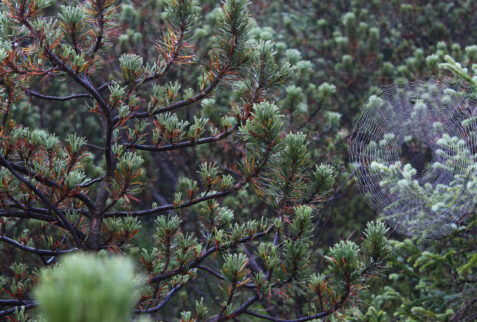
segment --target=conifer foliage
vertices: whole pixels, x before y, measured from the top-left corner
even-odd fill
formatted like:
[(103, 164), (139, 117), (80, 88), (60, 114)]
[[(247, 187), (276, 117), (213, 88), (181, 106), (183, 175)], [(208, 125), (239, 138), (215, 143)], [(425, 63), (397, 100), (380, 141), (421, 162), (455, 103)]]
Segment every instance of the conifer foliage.
[[(0, 215), (1, 271), (6, 273), (0, 280), (0, 316), (18, 320), (34, 319), (38, 303), (31, 295), (39, 275), (39, 267), (48, 271), (59, 262), (58, 275), (42, 272), (43, 283), (35, 293), (46, 315), (72, 312), (80, 306), (87, 311), (109, 310), (110, 297), (98, 297), (97, 301), (63, 301), (62, 311), (51, 309), (51, 301), (57, 294), (51, 287), (51, 280), (58, 278), (66, 293), (75, 291), (61, 277), (72, 278), (77, 270), (77, 278), (89, 284), (96, 274), (120, 274), (119, 268), (110, 269), (85, 256), (81, 263), (57, 261), (69, 253), (86, 251), (107, 256), (122, 254), (135, 259), (137, 267), (148, 277), (145, 283), (136, 281), (141, 293), (134, 310), (135, 315), (147, 314), (167, 320), (199, 321), (208, 319), (222, 321), (244, 316), (274, 321), (306, 321), (325, 317), (346, 308), (366, 284), (373, 271), (379, 268), (387, 252), (386, 229), (382, 223), (369, 224), (365, 230), (363, 250), (353, 241), (343, 241), (331, 247), (326, 255), (327, 267), (319, 265), (322, 256), (313, 250), (314, 219), (334, 185), (333, 166), (315, 163), (307, 147), (309, 136), (285, 127), (286, 116), (276, 104), (277, 92), (299, 67), (292, 52), (287, 59), (278, 59), (274, 43), (253, 38), (254, 25), (249, 17), (247, 0), (225, 0), (214, 12), (215, 26), (209, 48), (203, 49), (196, 40), (201, 14), (200, 7), (193, 0), (166, 0), (160, 18), (154, 50), (144, 52), (127, 47), (119, 22), (131, 9), (114, 1), (93, 0), (56, 7), (44, 0), (7, 0), (0, 3), (0, 83), (1, 87), (0, 176)], [(162, 157), (179, 160), (184, 154), (191, 158), (187, 168), (175, 174), (183, 175), (169, 190), (170, 200), (148, 198), (164, 178), (157, 175), (155, 160)], [(61, 108), (65, 119), (49, 127), (25, 118), (38, 105), (43, 115)], [(94, 286), (115, 297), (115, 285), (106, 277)], [(250, 198), (250, 205), (260, 204), (255, 210), (226, 200), (238, 198), (241, 193)], [(234, 93), (226, 103), (213, 99), (231, 88)], [(294, 312), (287, 305), (305, 297), (308, 301)], [(78, 125), (77, 119), (95, 117), (84, 127)], [(330, 85), (322, 87), (322, 92), (333, 91)], [(89, 272), (83, 266), (89, 264), (96, 267)], [(131, 275), (129, 263), (122, 273)], [(199, 73), (195, 79), (182, 73)], [(210, 146), (209, 151), (199, 153), (203, 146)], [(117, 56), (118, 43), (124, 50)]]

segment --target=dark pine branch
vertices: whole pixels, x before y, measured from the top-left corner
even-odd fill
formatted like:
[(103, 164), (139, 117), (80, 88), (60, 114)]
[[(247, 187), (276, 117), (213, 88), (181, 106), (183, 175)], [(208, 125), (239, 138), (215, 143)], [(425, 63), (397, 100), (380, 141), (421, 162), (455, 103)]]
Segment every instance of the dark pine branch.
[(33, 303), (33, 301), (15, 300), (1, 300), (0, 298), (0, 306), (19, 306), (27, 304)]
[(18, 310), (18, 311), (21, 310), (22, 307), (26, 309), (24, 310), (28, 310), (36, 307), (38, 303), (34, 302), (29, 302), (28, 304), (17, 306), (13, 308), (1, 311), (0, 312), (0, 317), (3, 317), (11, 314), (14, 313)]
[(188, 207), (202, 202), (208, 200), (216, 198), (221, 198), (226, 196), (240, 189), (245, 185), (246, 181), (244, 180), (238, 182), (231, 188), (223, 191), (205, 195), (201, 197), (190, 200), (182, 203), (178, 205), (173, 204), (169, 204), (145, 210), (128, 212), (110, 212), (104, 214), (104, 218), (113, 217), (124, 217), (129, 216), (140, 217), (144, 216), (153, 215), (175, 209), (180, 209)]
[[(179, 108), (184, 107), (199, 101), (207, 97), (220, 82), (225, 75), (228, 65), (226, 65), (219, 73), (215, 79), (204, 89), (195, 95), (188, 99), (178, 101), (164, 106), (159, 108), (152, 112), (138, 112), (134, 113), (129, 117), (130, 119), (141, 118), (146, 118), (151, 117), (155, 115), (174, 110)], [(119, 115), (113, 118), (113, 125), (120, 121)]]
[(183, 285), (184, 284), (179, 284), (175, 286), (175, 287), (171, 289), (165, 297), (157, 306), (143, 310), (137, 310), (136, 309), (135, 314), (143, 314), (152, 313), (156, 312), (160, 310), (165, 306), (175, 293), (181, 289)]
[[(59, 189), (61, 188), (59, 184), (51, 179), (47, 179), (24, 167), (16, 164), (15, 163), (11, 163), (11, 167), (17, 171), (26, 175), (36, 180), (49, 187), (53, 187)], [(76, 193), (73, 197), (81, 201), (87, 206), (90, 211), (94, 211), (94, 205), (90, 199), (85, 195), (81, 193)], [(80, 187), (84, 187), (83, 185), (79, 185)]]
[(26, 246), (16, 241), (5, 236), (0, 236), (0, 241), (3, 241), (18, 248), (27, 252), (33, 253), (39, 255), (41, 255), (54, 256), (68, 253), (79, 250), (77, 248), (64, 250), (56, 250), (56, 251), (41, 249), (34, 248)]
[(62, 97), (45, 95), (42, 94), (30, 89), (26, 89), (25, 91), (27, 94), (40, 99), (52, 101), (67, 101), (75, 99), (86, 98), (92, 99), (93, 97), (89, 94), (84, 93), (82, 94), (75, 94), (67, 96)]
[(64, 225), (68, 230), (72, 236), (78, 248), (82, 248), (82, 244), (81, 240), (78, 235), (76, 230), (60, 210), (56, 208), (48, 198), (34, 186), (31, 182), (27, 180), (15, 170), (13, 168), (11, 164), (0, 154), (0, 164), (8, 169), (13, 175), (30, 189), (34, 194), (38, 196), (41, 201), (52, 211), (56, 213)]
[(226, 130), (214, 136), (207, 137), (196, 140), (191, 140), (165, 145), (160, 146), (129, 143), (122, 144), (127, 148), (130, 149), (149, 151), (153, 152), (166, 151), (172, 150), (204, 144), (209, 143), (216, 142), (225, 138), (232, 134), (232, 133), (238, 129), (239, 125), (237, 124), (227, 130)]

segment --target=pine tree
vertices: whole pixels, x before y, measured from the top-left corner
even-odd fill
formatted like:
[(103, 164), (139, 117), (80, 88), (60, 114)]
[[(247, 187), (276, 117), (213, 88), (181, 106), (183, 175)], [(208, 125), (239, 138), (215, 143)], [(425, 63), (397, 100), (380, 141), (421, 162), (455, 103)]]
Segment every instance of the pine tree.
[[(0, 240), (5, 252), (1, 254), (1, 286), (0, 315), (24, 320), (35, 316), (24, 311), (40, 305), (48, 319), (56, 319), (59, 311), (51, 310), (51, 299), (58, 295), (50, 286), (57, 277), (60, 286), (77, 271), (79, 282), (90, 283), (92, 278), (83, 265), (104, 265), (103, 275), (120, 271), (86, 258), (76, 267), (68, 258), (50, 273), (44, 272), (34, 300), (31, 295), (39, 274), (37, 267), (55, 266), (60, 256), (83, 251), (109, 256), (123, 254), (133, 258), (148, 280), (137, 284), (142, 293), (133, 313), (187, 321), (210, 319), (221, 321), (245, 316), (285, 322), (294, 316), (301, 321), (323, 318), (347, 307), (366, 285), (372, 272), (380, 267), (387, 252), (386, 227), (381, 223), (369, 223), (365, 231), (362, 249), (353, 241), (341, 241), (329, 249), (325, 258), (313, 248), (314, 220), (334, 185), (334, 167), (316, 162), (307, 146), (310, 136), (285, 125), (293, 111), (285, 115), (276, 102), (277, 94), (296, 71), (310, 68), (293, 50), (284, 59), (280, 58), (274, 43), (253, 36), (257, 29), (249, 17), (247, 0), (227, 0), (209, 14), (214, 21), (213, 36), (208, 42), (195, 42), (200, 35), (200, 7), (193, 0), (175, 0), (143, 5), (153, 7), (147, 16), (159, 18), (141, 21), (139, 3), (93, 0), (50, 8), (48, 0), (5, 0), (0, 5), (0, 71), (2, 127), (0, 133)], [(64, 315), (76, 308), (93, 311), (108, 310), (108, 300), (74, 302), (74, 288), (65, 287)], [(148, 31), (155, 22), (162, 35), (153, 39), (155, 47), (130, 46), (151, 41)], [(319, 86), (317, 95), (325, 100), (335, 89), (329, 84)], [(119, 23), (135, 17), (138, 29), (122, 30)], [(97, 278), (97, 282), (112, 293), (116, 292), (109, 278)], [(335, 127), (341, 116), (329, 112), (326, 126)], [(301, 91), (292, 86), (285, 89), (290, 94)], [(307, 299), (307, 303), (296, 307), (299, 299)]]

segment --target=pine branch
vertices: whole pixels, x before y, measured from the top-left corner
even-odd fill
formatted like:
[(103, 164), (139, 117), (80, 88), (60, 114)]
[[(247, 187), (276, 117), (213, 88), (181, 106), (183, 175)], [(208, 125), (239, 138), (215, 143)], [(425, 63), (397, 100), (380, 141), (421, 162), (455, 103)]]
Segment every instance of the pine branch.
[(173, 204), (169, 204), (150, 209), (138, 211), (128, 212), (116, 212), (104, 213), (104, 218), (113, 217), (124, 217), (128, 216), (139, 217), (158, 214), (169, 210), (185, 208), (202, 202), (207, 200), (224, 197), (242, 188), (247, 182), (243, 180), (235, 184), (232, 188), (219, 192), (208, 194), (201, 197), (184, 202), (178, 205)]
[[(103, 208), (107, 199), (109, 187), (109, 178), (111, 178), (113, 174), (112, 137), (113, 126), (111, 120), (111, 113), (109, 105), (104, 99), (98, 89), (94, 87), (88, 77), (78, 74), (70, 68), (57, 56), (53, 53), (48, 44), (45, 44), (45, 38), (40, 36), (38, 32), (35, 30), (26, 17), (21, 17), (20, 21), (26, 26), (33, 36), (39, 40), (49, 60), (70, 76), (75, 81), (90, 93), (97, 102), (104, 116), (103, 121), (105, 141), (104, 152), (106, 163), (106, 175), (104, 183), (100, 188), (100, 192), (98, 195), (96, 208)], [(93, 247), (97, 247), (99, 243), (99, 236), (102, 219), (97, 217), (97, 212), (92, 213), (93, 218), (91, 228), (92, 232), (90, 238)]]
[(184, 284), (178, 284), (168, 292), (168, 293), (165, 297), (157, 306), (143, 310), (137, 310), (136, 309), (135, 314), (144, 314), (157, 312), (163, 308), (173, 296), (174, 294), (182, 288)]
[(140, 83), (140, 84), (144, 84), (153, 80), (157, 79), (161, 77), (166, 73), (176, 60), (179, 54), (182, 49), (182, 44), (186, 25), (184, 24), (183, 24), (180, 31), (179, 36), (173, 48), (177, 48), (172, 54), (161, 71), (149, 76), (143, 79)]
[(75, 94), (67, 96), (61, 97), (44, 95), (33, 90), (29, 89), (25, 89), (25, 91), (28, 95), (45, 100), (54, 101), (67, 101), (75, 99), (86, 98), (92, 99), (93, 97), (89, 94)]
[(13, 308), (1, 311), (0, 312), (0, 317), (3, 317), (11, 314), (16, 312), (16, 311), (21, 309), (23, 308), (26, 310), (32, 309), (38, 306), (36, 302), (31, 302), (29, 303), (24, 305), (20, 305)]
[(131, 212), (118, 212), (104, 213), (103, 218), (111, 217), (120, 217), (131, 216), (135, 217), (142, 216), (154, 215), (163, 212), (174, 209), (180, 209), (188, 207), (210, 199), (221, 198), (241, 189), (244, 186), (250, 181), (258, 175), (268, 161), (272, 152), (273, 146), (272, 144), (268, 144), (267, 148), (261, 156), (261, 160), (258, 165), (254, 168), (253, 172), (246, 175), (231, 188), (223, 191), (205, 195), (201, 197), (184, 202), (178, 205), (174, 204), (170, 204), (157, 207), (151, 209)]
[(201, 265), (198, 265), (197, 268), (205, 271), (218, 278), (222, 280), (225, 280), (225, 277), (223, 275), (209, 267)]
[[(172, 103), (156, 109), (152, 112), (136, 112), (131, 114), (128, 118), (131, 119), (138, 119), (151, 117), (153, 116), (187, 106), (198, 101), (207, 97), (220, 82), (225, 75), (226, 70), (227, 66), (226, 65), (214, 79), (206, 88), (190, 98)], [(116, 125), (120, 120), (119, 114), (118, 116), (114, 117), (112, 121)]]
[(217, 245), (210, 248), (204, 252), (204, 253), (191, 263), (186, 266), (180, 267), (176, 269), (151, 277), (148, 282), (150, 284), (157, 283), (166, 279), (168, 279), (176, 275), (181, 274), (188, 271), (189, 269), (198, 267), (206, 258), (218, 251), (224, 250), (239, 244), (243, 244), (253, 240), (257, 240), (266, 236), (272, 231), (276, 228), (272, 225), (266, 230), (262, 232), (254, 234), (255, 235), (245, 237), (235, 242), (230, 242), (223, 245)]
[[(56, 188), (61, 189), (61, 186), (56, 182), (50, 179), (47, 179), (36, 173), (32, 171), (14, 163), (10, 163), (11, 167), (19, 172), (24, 174), (36, 180), (49, 187), (53, 187)], [(94, 211), (95, 207), (91, 200), (85, 195), (81, 193), (77, 193), (72, 197), (75, 198), (83, 202), (88, 208), (91, 212)], [(78, 186), (83, 187), (83, 184)]]
[(1, 300), (0, 298), (0, 306), (9, 306), (16, 305), (14, 306), (29, 304), (29, 303), (33, 303), (33, 301), (15, 300)]
[(8, 161), (0, 154), (0, 165), (5, 167), (18, 179), (23, 183), (35, 194), (36, 194), (49, 209), (57, 214), (62, 222), (71, 234), (77, 246), (80, 248), (82, 247), (82, 243), (80, 238), (78, 236), (76, 230), (59, 209), (57, 209), (45, 195), (37, 189), (32, 183), (27, 180), (17, 172), (16, 172)]
[[(203, 265), (199, 265), (195, 267), (201, 270), (203, 270), (220, 279), (221, 280), (225, 280), (225, 278), (223, 275), (211, 268)], [(252, 284), (245, 284), (240, 287), (242, 287), (250, 289), (255, 289), (256, 285)]]
[(248, 307), (249, 307), (253, 304), (258, 300), (260, 299), (261, 295), (260, 296), (256, 294), (255, 295), (251, 297), (237, 309), (234, 311), (229, 315), (225, 317), (219, 318), (218, 321), (223, 321), (234, 318), (246, 311)]
[(99, 32), (97, 33), (95, 43), (91, 51), (87, 56), (91, 57), (99, 51), (102, 46), (104, 33), (105, 22), (104, 9), (105, 11), (104, 5), (104, 1), (100, 0), (96, 1), (91, 1), (91, 3), (96, 10), (95, 17), (97, 21), (97, 23), (99, 27)]
[(58, 220), (53, 216), (51, 216), (47, 214), (42, 213), (38, 213), (29, 210), (21, 211), (1, 210), (0, 213), (0, 217), (12, 218), (33, 219), (34, 219), (47, 222), (54, 222)]
[[(91, 81), (86, 75), (82, 75), (77, 73), (66, 65), (59, 57), (52, 52), (49, 45), (45, 43), (45, 38), (41, 37), (26, 18), (22, 17), (21, 21), (28, 29), (40, 42), (45, 52), (48, 59), (66, 73), (76, 82), (91, 94), (96, 101), (102, 113), (102, 120), (104, 131), (104, 153), (106, 164), (106, 169), (105, 179), (102, 183), (96, 201), (95, 210), (91, 214), (92, 218), (90, 226), (91, 233), (88, 238), (88, 247), (95, 249), (99, 249), (100, 239), (100, 232), (103, 219), (100, 212), (104, 209), (109, 194), (110, 186), (110, 178), (112, 178), (114, 170), (114, 165), (112, 149), (112, 138), (113, 126), (110, 106), (105, 100), (98, 89), (93, 85)], [(75, 241), (80, 242), (79, 239)]]
[(100, 182), (105, 178), (103, 177), (99, 177), (94, 179), (93, 179), (83, 184), (79, 185), (80, 187), (84, 188), (89, 187), (94, 184)]
[(0, 236), (0, 241), (3, 241), (18, 248), (27, 252), (33, 253), (39, 255), (41, 255), (54, 256), (68, 253), (79, 250), (77, 248), (64, 250), (59, 250), (55, 251), (40, 249), (29, 247), (22, 244), (16, 241), (5, 236)]
[(348, 284), (346, 287), (345, 294), (341, 298), (339, 302), (334, 305), (332, 309), (308, 316), (295, 319), (282, 319), (257, 313), (252, 311), (247, 310), (245, 309), (239, 312), (246, 314), (262, 318), (268, 320), (276, 322), (302, 322), (316, 319), (323, 318), (335, 312), (343, 306), (348, 298), (350, 293), (350, 288)]
[(237, 122), (233, 127), (218, 134), (213, 136), (197, 139), (199, 140), (189, 140), (160, 146), (150, 145), (137, 144), (133, 143), (127, 143), (123, 144), (126, 148), (136, 150), (140, 150), (153, 152), (168, 151), (188, 147), (209, 143), (216, 142), (221, 140), (229, 136), (239, 128), (239, 124)]

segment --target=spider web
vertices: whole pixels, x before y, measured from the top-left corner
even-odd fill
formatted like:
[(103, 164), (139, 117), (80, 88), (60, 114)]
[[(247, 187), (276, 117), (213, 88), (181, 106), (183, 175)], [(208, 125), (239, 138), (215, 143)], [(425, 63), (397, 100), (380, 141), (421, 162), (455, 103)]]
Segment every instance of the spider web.
[(382, 87), (380, 93), (369, 98), (356, 122), (349, 149), (351, 161), (356, 170), (360, 190), (369, 205), (377, 211), (396, 231), (406, 235), (422, 238), (438, 238), (444, 236), (457, 227), (474, 208), (477, 201), (477, 107), (476, 94), (461, 84), (431, 79), (427, 81), (402, 82)]

